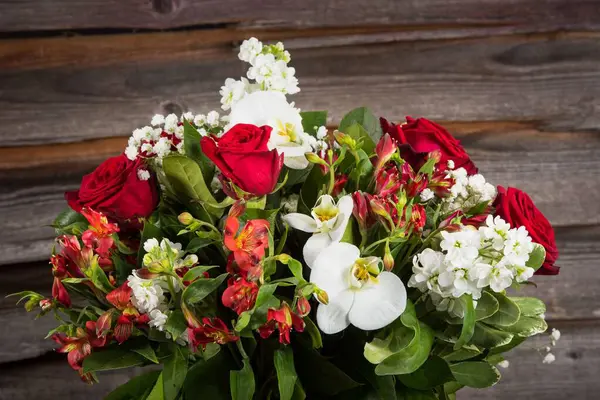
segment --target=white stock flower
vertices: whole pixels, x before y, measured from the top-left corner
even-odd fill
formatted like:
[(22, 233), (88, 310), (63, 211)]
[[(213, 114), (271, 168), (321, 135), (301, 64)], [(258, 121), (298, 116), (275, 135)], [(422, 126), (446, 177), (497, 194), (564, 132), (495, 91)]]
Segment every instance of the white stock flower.
[(149, 319), (150, 317), (149, 326), (153, 327), (160, 331), (164, 331), (163, 330), (168, 318), (168, 316), (160, 310), (158, 309), (154, 309), (148, 313)]
[(125, 154), (129, 160), (133, 161), (137, 158), (138, 154), (138, 147), (136, 146), (128, 145), (125, 150)]
[(508, 237), (505, 243), (504, 249), (504, 253), (507, 258), (512, 264), (521, 265), (525, 265), (529, 258), (529, 255), (533, 250), (535, 246), (525, 227), (522, 226), (517, 229), (511, 229), (508, 233)]
[(206, 119), (207, 124), (213, 127), (219, 126), (219, 113), (215, 111), (211, 111), (207, 114)]
[(222, 109), (227, 110), (231, 108), (231, 106), (241, 99), (246, 95), (246, 87), (248, 82), (244, 77), (239, 81), (230, 78), (225, 79), (224, 87), (223, 85), (218, 93), (222, 96), (221, 99)]
[(307, 265), (312, 268), (318, 256), (323, 250), (331, 245), (340, 241), (344, 233), (351, 215), (354, 205), (351, 195), (343, 196), (336, 205), (332, 196), (326, 195), (322, 195), (318, 200), (311, 212), (312, 218), (304, 214), (298, 213), (291, 213), (283, 216), (284, 221), (293, 228), (314, 234), (308, 240), (303, 249), (303, 253), (304, 259)]
[(477, 263), (473, 268), (471, 273), (477, 280), (477, 287), (480, 288), (489, 287), (496, 292), (501, 292), (507, 288), (510, 287), (513, 281), (513, 274), (511, 270), (506, 267), (503, 263), (499, 263), (493, 266), (489, 264), (481, 263)]
[(434, 193), (431, 189), (427, 188), (426, 188), (421, 192), (420, 197), (421, 202), (427, 202), (432, 199), (434, 198)]
[(132, 290), (132, 304), (142, 313), (147, 313), (159, 307), (164, 301), (164, 293), (160, 283), (152, 279), (143, 279), (137, 276), (134, 270), (133, 274), (128, 277), (128, 285)]
[(252, 124), (258, 126), (268, 125), (273, 129), (268, 143), (269, 149), (275, 149), (284, 155), (284, 164), (288, 167), (294, 169), (304, 169), (310, 164), (304, 154), (313, 150), (310, 144), (310, 136), (303, 131), (302, 120), (299, 111), (289, 104), (282, 93), (271, 91), (258, 91), (247, 95), (232, 107), (229, 124), (226, 130), (240, 123)]
[(159, 247), (160, 247), (160, 245), (159, 241), (155, 238), (150, 238), (144, 242), (143, 247), (146, 252), (151, 252), (154, 248)]
[(508, 236), (508, 233), (510, 229), (510, 225), (499, 216), (493, 217), (492, 215), (488, 215), (486, 222), (486, 226), (481, 227), (480, 230), (483, 236), (484, 240), (490, 242), (493, 248), (498, 251), (504, 249), (504, 243)]
[(466, 229), (461, 231), (451, 233), (446, 231), (441, 232), (443, 238), (440, 244), (441, 249), (447, 252), (446, 256), (446, 260), (453, 265), (462, 268), (472, 265), (479, 254), (480, 238), (478, 231)]
[(327, 304), (319, 304), (317, 311), (317, 324), (322, 331), (327, 334), (332, 334), (342, 331), (351, 324), (362, 330), (373, 330), (383, 328), (398, 318), (405, 310), (407, 298), (405, 288), (400, 278), (391, 272), (383, 271), (382, 260), (376, 257), (360, 258), (360, 251), (356, 246), (346, 243), (337, 243), (330, 246), (322, 252), (316, 260), (310, 276), (310, 281), (326, 292), (329, 300)]
[(433, 250), (433, 249), (428, 248), (413, 257), (413, 274), (408, 283), (408, 287), (417, 287), (421, 292), (432, 291), (442, 294), (442, 289), (439, 285), (438, 280), (439, 274), (444, 271), (444, 254)]
[(319, 126), (316, 132), (316, 138), (320, 140), (324, 139), (327, 135), (328, 132), (326, 126)]
[(239, 59), (246, 62), (253, 63), (258, 54), (262, 52), (263, 48), (263, 44), (257, 38), (253, 37), (246, 40), (242, 43), (240, 47), (240, 51), (238, 55)]
[(175, 133), (174, 132), (178, 125), (179, 119), (176, 114), (173, 114), (173, 113), (166, 116), (164, 122), (164, 131), (171, 133)]
[(448, 176), (454, 179), (455, 183), (450, 189), (450, 196), (444, 199), (443, 207), (443, 211), (448, 213), (458, 210), (466, 211), (484, 202), (490, 202), (496, 197), (496, 188), (492, 185), (487, 183), (483, 175), (479, 174), (468, 176), (467, 171), (462, 167), (455, 170), (448, 170)]
[(194, 118), (194, 125), (199, 126), (205, 125), (206, 123), (206, 115), (202, 114), (197, 114)]

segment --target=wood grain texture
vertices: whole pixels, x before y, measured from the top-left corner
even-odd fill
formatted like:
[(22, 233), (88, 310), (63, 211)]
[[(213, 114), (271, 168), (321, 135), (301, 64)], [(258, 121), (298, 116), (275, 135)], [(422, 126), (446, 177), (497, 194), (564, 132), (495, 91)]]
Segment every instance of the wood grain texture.
[[(558, 247), (561, 253), (558, 264), (563, 268), (559, 276), (535, 276), (534, 281), (538, 284), (538, 288), (530, 287), (516, 295), (529, 295), (541, 298), (548, 306), (546, 315), (549, 320), (587, 320), (600, 317), (600, 226), (582, 228), (560, 228), (556, 231)], [(44, 295), (50, 295), (52, 280), (49, 264), (43, 262), (28, 264), (13, 265), (0, 267), (0, 337), (4, 338), (0, 348), (0, 363), (34, 357), (44, 354), (55, 347), (52, 341), (43, 339), (47, 332), (58, 324), (49, 316), (36, 320), (20, 306), (15, 306), (15, 298), (3, 298), (6, 293), (29, 289), (39, 292)], [(16, 337), (12, 332), (20, 332)]]
[[(543, 347), (549, 344), (548, 335), (539, 335), (507, 355), (510, 365), (508, 369), (501, 369), (502, 379), (496, 386), (488, 389), (465, 389), (459, 393), (458, 399), (462, 400), (489, 399), (508, 400), (530, 398), (550, 400), (579, 399), (595, 399), (600, 387), (600, 382), (597, 378), (597, 367), (600, 362), (600, 326), (596, 323), (575, 324), (562, 322), (551, 325), (561, 329), (562, 337), (553, 351), (556, 356), (556, 363), (548, 365), (541, 362), (543, 357), (534, 349)], [(15, 400), (35, 399), (40, 400), (53, 400), (58, 398), (73, 399), (87, 398), (92, 399), (100, 399), (114, 388), (129, 379), (135, 374), (140, 374), (140, 370), (119, 370), (99, 374), (100, 383), (91, 387), (80, 382), (75, 372), (70, 369), (63, 354), (51, 354), (38, 359), (4, 364), (0, 366), (0, 398)]]
[[(337, 45), (323, 48), (309, 48), (309, 42), (293, 51), (293, 63), (300, 78), (301, 92), (292, 98), (301, 109), (326, 109), (330, 111), (330, 123), (338, 123), (344, 113), (360, 105), (369, 105), (375, 112), (393, 119), (402, 119), (405, 115), (426, 116), (432, 119), (456, 121), (530, 121), (542, 129), (562, 131), (596, 129), (600, 126), (599, 102), (600, 94), (600, 42), (597, 38), (564, 35), (555, 37), (537, 36), (532, 37), (520, 36), (446, 41), (400, 42), (362, 46)], [(218, 90), (226, 77), (237, 77), (244, 74), (244, 67), (231, 47), (200, 51), (183, 57), (181, 51), (171, 54), (166, 44), (158, 50), (159, 57), (149, 49), (144, 54), (107, 65), (98, 65), (85, 56), (81, 64), (30, 70), (3, 69), (0, 73), (0, 134), (3, 146), (12, 146), (70, 142), (114, 136), (128, 136), (134, 128), (147, 124), (153, 112), (188, 109), (199, 112), (219, 108)], [(97, 58), (111, 54), (109, 44), (98, 49)], [(135, 53), (134, 42), (129, 48)]]
[(58, 2), (49, 2), (41, 0), (2, 0), (0, 4), (0, 29), (5, 31), (59, 30), (101, 28), (140, 28), (161, 29), (194, 25), (222, 23), (233, 24), (239, 23), (266, 26), (302, 27), (327, 25), (354, 24), (426, 23), (431, 24), (452, 23), (507, 24), (528, 26), (532, 29), (552, 28), (557, 29), (580, 28), (592, 29), (597, 27), (600, 19), (598, 12), (598, 2), (594, 0), (513, 0), (509, 5), (500, 0), (488, 0), (481, 2), (470, 0), (451, 0), (442, 2), (433, 0), (370, 0), (325, 1), (309, 0), (300, 1), (252, 0), (148, 0), (62, 0)]

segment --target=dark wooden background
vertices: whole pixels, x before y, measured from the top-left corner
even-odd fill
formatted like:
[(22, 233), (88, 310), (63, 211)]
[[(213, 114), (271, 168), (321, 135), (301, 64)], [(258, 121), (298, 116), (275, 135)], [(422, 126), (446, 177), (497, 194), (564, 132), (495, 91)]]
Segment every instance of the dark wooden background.
[[(301, 109), (329, 109), (332, 125), (349, 109), (366, 104), (379, 114), (400, 121), (405, 115), (424, 116), (445, 123), (461, 140), (490, 182), (526, 189), (555, 226), (563, 269), (559, 276), (534, 279), (540, 287), (527, 291), (547, 301), (549, 324), (564, 333), (555, 351), (557, 362), (545, 366), (535, 348), (547, 345), (547, 337), (540, 337), (509, 355), (510, 365), (497, 387), (483, 391), (465, 391), (458, 399), (577, 399), (598, 398), (600, 361), (600, 0), (285, 0), (0, 0), (0, 295), (28, 288), (49, 293), (52, 279), (47, 259), (52, 241), (52, 230), (46, 226), (65, 205), (62, 192), (77, 187), (83, 174), (89, 172), (106, 157), (121, 152), (132, 129), (147, 124), (153, 113), (186, 110), (205, 112), (219, 107), (218, 89), (226, 77), (240, 77), (245, 68), (236, 56), (240, 41), (252, 35), (264, 40), (282, 40), (291, 51), (302, 91), (294, 99)], [(101, 376), (101, 383), (91, 388), (80, 383), (63, 356), (52, 352), (53, 344), (42, 337), (54, 325), (52, 318), (35, 321), (9, 299), (0, 298), (0, 399), (99, 398), (136, 371), (118, 371)]]

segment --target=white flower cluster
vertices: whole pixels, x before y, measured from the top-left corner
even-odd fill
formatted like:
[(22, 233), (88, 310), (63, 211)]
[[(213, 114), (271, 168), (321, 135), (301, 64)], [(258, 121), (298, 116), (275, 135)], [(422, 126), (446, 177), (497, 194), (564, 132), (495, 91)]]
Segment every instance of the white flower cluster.
[[(149, 325), (160, 331), (164, 331), (164, 326), (170, 313), (165, 293), (169, 291), (169, 287), (176, 291), (182, 290), (177, 281), (171, 277), (161, 276), (150, 279), (141, 278), (135, 271), (128, 278), (128, 285), (132, 290), (132, 302), (137, 309), (142, 313), (148, 314), (150, 319)], [(182, 245), (165, 239), (160, 242), (154, 238), (146, 241), (143, 245), (144, 249), (147, 253), (144, 257), (143, 263), (144, 267), (151, 267), (153, 263), (169, 263), (174, 269), (193, 266), (198, 260), (196, 255), (189, 255), (183, 258)]]
[[(300, 91), (294, 68), (287, 66), (291, 59), (289, 52), (285, 50), (281, 41), (274, 45), (265, 45), (254, 37), (243, 42), (240, 48), (239, 59), (250, 64), (247, 74), (247, 79), (242, 77), (239, 81), (228, 77), (220, 91), (222, 107), (226, 111), (248, 94), (259, 90), (268, 91), (277, 91), (286, 94), (294, 94)], [(252, 84), (248, 79), (256, 81)]]
[(443, 208), (443, 212), (453, 212), (457, 210), (467, 211), (472, 208), (483, 202), (492, 201), (495, 197), (497, 193), (495, 187), (486, 181), (482, 174), (477, 174), (468, 176), (467, 171), (462, 167), (457, 169), (448, 171), (448, 176), (454, 179), (455, 183), (450, 190), (450, 196), (444, 199)]
[[(128, 142), (125, 152), (126, 156), (132, 161), (139, 157), (143, 158), (156, 160), (160, 166), (164, 157), (174, 152), (184, 154), (184, 128), (183, 123), (186, 119), (195, 127), (202, 136), (208, 133), (217, 133), (221, 131), (224, 124), (223, 118), (220, 118), (219, 113), (215, 111), (211, 111), (206, 115), (201, 114), (195, 115), (193, 113), (187, 112), (178, 118), (176, 114), (170, 114), (166, 116), (159, 114), (155, 115), (151, 121), (151, 126), (147, 126), (134, 130)], [(143, 179), (142, 175), (139, 179)]]
[(466, 294), (476, 300), (480, 298), (482, 290), (489, 287), (496, 292), (501, 292), (516, 282), (523, 282), (533, 276), (534, 270), (525, 265), (535, 246), (525, 227), (511, 229), (509, 224), (499, 217), (489, 215), (485, 225), (478, 229), (466, 227), (456, 232), (442, 232), (441, 251), (426, 249), (413, 258), (413, 274), (407, 286), (418, 288), (421, 292), (428, 293), (439, 311), (447, 311), (458, 316), (462, 316), (462, 308), (456, 299)]

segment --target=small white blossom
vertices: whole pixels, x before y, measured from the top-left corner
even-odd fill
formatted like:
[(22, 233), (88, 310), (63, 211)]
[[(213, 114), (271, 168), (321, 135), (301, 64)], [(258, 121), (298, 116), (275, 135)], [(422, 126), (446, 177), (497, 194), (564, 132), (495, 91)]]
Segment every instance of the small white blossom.
[(432, 199), (434, 198), (434, 193), (431, 189), (427, 188), (426, 188), (421, 192), (420, 197), (421, 202), (427, 202)]
[(164, 301), (163, 289), (157, 281), (150, 279), (143, 279), (138, 277), (135, 273), (128, 277), (128, 285), (132, 290), (132, 304), (142, 313), (147, 313), (159, 307)]
[(517, 229), (511, 229), (508, 233), (508, 237), (504, 246), (504, 253), (510, 262), (517, 265), (525, 265), (525, 264), (529, 258), (529, 254), (533, 251), (534, 247), (532, 240), (524, 226), (522, 226)]
[(251, 63), (252, 64), (257, 56), (257, 55), (261, 53), (263, 49), (263, 44), (257, 38), (253, 37), (246, 40), (242, 43), (240, 47), (240, 51), (238, 56), (240, 60)]
[(176, 114), (169, 114), (165, 119), (164, 126), (164, 130), (170, 133), (173, 133), (178, 125), (179, 120)]
[(165, 119), (164, 115), (159, 114), (155, 114), (157, 115), (154, 115), (151, 121), (151, 125), (154, 126), (156, 126), (164, 124), (165, 120)]
[(215, 111), (210, 111), (207, 115), (207, 124), (209, 124), (211, 126), (215, 127), (219, 125), (219, 113)]
[(129, 160), (134, 161), (137, 157), (138, 153), (138, 149), (137, 146), (127, 146), (125, 150), (125, 154)]
[(477, 231), (469, 230), (462, 230), (464, 231), (452, 232), (442, 231), (441, 233), (443, 238), (440, 244), (441, 249), (447, 251), (446, 260), (457, 267), (466, 267), (472, 265), (479, 254), (480, 239)]
[(455, 164), (453, 160), (448, 160), (447, 163), (447, 168), (451, 170), (455, 168)]
[(293, 193), (288, 196), (284, 197), (281, 202), (281, 206), (286, 213), (293, 213), (297, 212), (299, 199), (299, 195), (294, 193)]
[(154, 152), (159, 159), (163, 158), (171, 152), (171, 143), (168, 138), (164, 137), (157, 141), (155, 145), (152, 148), (152, 152)]
[(194, 118), (194, 124), (197, 126), (201, 126), (206, 124), (206, 116), (203, 114), (197, 114)]
[(181, 122), (189, 121), (193, 121), (194, 117), (194, 115), (193, 113), (188, 111), (189, 112), (185, 112), (181, 117)]
[(503, 250), (505, 240), (508, 238), (508, 233), (511, 228), (509, 224), (503, 220), (500, 216), (493, 217), (492, 215), (488, 215), (486, 222), (486, 226), (480, 228), (480, 232), (481, 231), (485, 240), (491, 243), (493, 248), (496, 250)]
[(556, 358), (555, 357), (552, 353), (547, 353), (542, 362), (545, 364), (550, 364), (554, 362)]
[(504, 360), (500, 362), (497, 365), (500, 367), (505, 369), (509, 367), (510, 364), (508, 360)]
[(168, 316), (158, 309), (151, 310), (148, 315), (150, 319), (149, 324), (150, 327), (153, 327), (160, 331), (164, 331), (163, 330), (168, 318)]
[(428, 248), (413, 257), (413, 274), (408, 283), (408, 287), (415, 287), (422, 291), (433, 291), (441, 294), (445, 291), (440, 286), (438, 280), (440, 273), (445, 270), (444, 259), (444, 254)]
[(327, 135), (328, 132), (326, 126), (321, 126), (317, 128), (316, 135), (317, 139), (323, 140)]
[(150, 238), (144, 242), (143, 247), (146, 252), (150, 252), (155, 248), (160, 247), (160, 244), (156, 238)]
[(143, 169), (139, 169), (137, 172), (138, 179), (142, 180), (143, 181), (147, 181), (149, 178), (150, 180), (150, 174), (147, 170)]
[(238, 81), (231, 78), (227, 78), (224, 85), (220, 90), (222, 109), (227, 110), (229, 109), (236, 103), (246, 95), (247, 80), (243, 77), (242, 80)]

